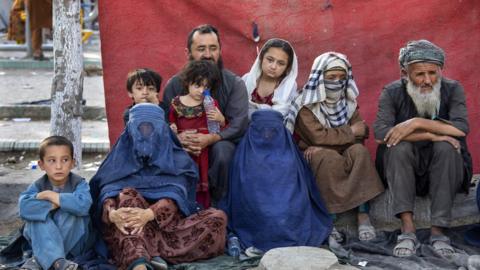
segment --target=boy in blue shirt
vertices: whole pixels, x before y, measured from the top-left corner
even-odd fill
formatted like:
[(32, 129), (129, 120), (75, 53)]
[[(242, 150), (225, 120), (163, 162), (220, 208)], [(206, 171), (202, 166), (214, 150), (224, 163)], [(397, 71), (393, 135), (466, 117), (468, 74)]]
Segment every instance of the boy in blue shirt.
[(88, 183), (78, 175), (71, 173), (75, 163), (73, 156), (73, 145), (69, 140), (61, 136), (52, 136), (43, 140), (40, 145), (38, 166), (47, 173), (31, 184), (26, 191), (22, 192), (19, 199), (19, 212), (21, 217), (25, 222), (24, 235), (32, 247), (33, 257), (27, 260), (21, 269), (61, 269), (74, 270), (79, 266), (68, 259), (81, 255), (88, 249), (92, 234), (90, 228), (89, 210), (92, 202)]

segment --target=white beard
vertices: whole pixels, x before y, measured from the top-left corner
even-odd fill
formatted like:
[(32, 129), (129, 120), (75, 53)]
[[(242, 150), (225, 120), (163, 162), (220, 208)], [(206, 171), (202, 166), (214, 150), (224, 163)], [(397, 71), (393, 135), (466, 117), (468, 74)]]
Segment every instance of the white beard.
[(440, 96), (441, 81), (440, 77), (437, 82), (433, 85), (433, 91), (426, 93), (421, 93), (421, 87), (417, 86), (407, 77), (407, 87), (406, 85), (407, 92), (412, 99), (418, 112), (418, 116), (424, 118), (429, 118), (431, 119), (437, 116), (440, 108), (441, 94)]

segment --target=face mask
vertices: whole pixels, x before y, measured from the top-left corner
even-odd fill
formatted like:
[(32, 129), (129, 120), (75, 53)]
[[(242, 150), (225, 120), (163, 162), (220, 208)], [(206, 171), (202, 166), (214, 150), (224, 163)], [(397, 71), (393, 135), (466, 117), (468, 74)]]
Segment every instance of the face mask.
[(325, 89), (333, 92), (340, 91), (345, 89), (347, 80), (345, 79), (341, 80), (324, 80)]
[(326, 90), (326, 102), (329, 103), (336, 103), (343, 97), (345, 92), (343, 91), (336, 91)]

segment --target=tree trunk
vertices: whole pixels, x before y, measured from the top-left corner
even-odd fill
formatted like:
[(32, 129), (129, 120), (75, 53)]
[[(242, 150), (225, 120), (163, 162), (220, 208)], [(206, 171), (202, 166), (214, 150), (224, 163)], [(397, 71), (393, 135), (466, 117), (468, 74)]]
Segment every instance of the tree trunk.
[(80, 13), (80, 0), (53, 0), (53, 22), (54, 74), (51, 97), (52, 98), (51, 113), (51, 135), (60, 135), (70, 139), (74, 146), (74, 157), (76, 161), (77, 168), (81, 168), (82, 158), (81, 133), (81, 117), (83, 113), (82, 105), (83, 87), (83, 60), (81, 38)]

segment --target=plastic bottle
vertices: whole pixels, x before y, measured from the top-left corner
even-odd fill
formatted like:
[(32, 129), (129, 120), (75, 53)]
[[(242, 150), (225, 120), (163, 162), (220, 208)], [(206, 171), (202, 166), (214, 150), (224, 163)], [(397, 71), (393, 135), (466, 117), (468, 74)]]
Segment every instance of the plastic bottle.
[(241, 249), (238, 237), (232, 234), (229, 234), (227, 246), (228, 252), (229, 255), (236, 258), (239, 258), (241, 250)]
[[(203, 93), (204, 97), (203, 102), (204, 109), (206, 113), (207, 113), (211, 111), (215, 111), (216, 109), (215, 105), (214, 100), (211, 96), (210, 91), (209, 89), (205, 89)], [(214, 120), (209, 120), (207, 117), (207, 125), (209, 133), (219, 133), (220, 131), (220, 126), (219, 122)]]

